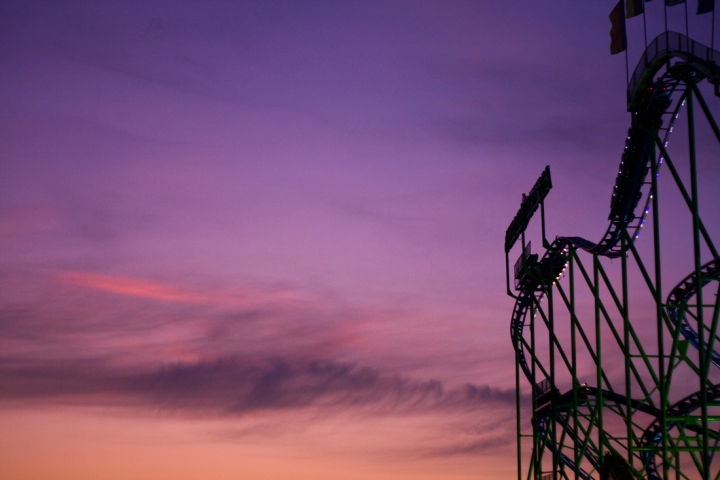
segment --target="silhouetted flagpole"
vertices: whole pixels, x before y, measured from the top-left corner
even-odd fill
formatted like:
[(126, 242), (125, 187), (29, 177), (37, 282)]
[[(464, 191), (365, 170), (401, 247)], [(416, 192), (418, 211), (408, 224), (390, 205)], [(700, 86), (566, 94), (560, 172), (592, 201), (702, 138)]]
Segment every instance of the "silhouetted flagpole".
[[(645, 6), (643, 3), (643, 14), (642, 12), (643, 18), (644, 35), (645, 47), (645, 51), (647, 51), (648, 45), (647, 34), (646, 15)], [(647, 57), (646, 59), (646, 66), (647, 64)]]
[[(715, 19), (715, 7), (713, 3), (712, 17), (711, 22), (711, 50), (714, 50), (714, 39)], [(714, 59), (713, 57), (713, 61), (714, 63)]]
[[(624, 51), (625, 55), (626, 77), (626, 85), (629, 85), (629, 72), (628, 57), (627, 40), (626, 42), (626, 46)], [(627, 31), (627, 20), (625, 6), (623, 3), (621, 10), (625, 35)], [(628, 1), (634, 1), (630, 0)]]
[(626, 75), (626, 84), (629, 85), (629, 71), (628, 60), (628, 56), (627, 47), (625, 50), (625, 57)]

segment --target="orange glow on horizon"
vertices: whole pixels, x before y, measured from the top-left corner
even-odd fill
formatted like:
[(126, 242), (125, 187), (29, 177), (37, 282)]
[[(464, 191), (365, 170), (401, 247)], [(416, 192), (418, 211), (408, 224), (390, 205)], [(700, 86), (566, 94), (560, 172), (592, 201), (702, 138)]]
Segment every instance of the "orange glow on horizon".
[(10, 408), (0, 412), (0, 424), (4, 433), (0, 438), (0, 474), (2, 478), (23, 479), (96, 479), (117, 480), (130, 478), (191, 480), (201, 478), (276, 480), (294, 479), (393, 480), (477, 479), (484, 480), (510, 478), (514, 472), (514, 463), (503, 455), (495, 457), (451, 456), (443, 458), (411, 451), (428, 436), (428, 423), (419, 419), (380, 418), (366, 417), (364, 422), (342, 417), (309, 420), (301, 415), (288, 413), (282, 422), (263, 423), (263, 418), (211, 420), (127, 416), (97, 409), (55, 407), (34, 409)]

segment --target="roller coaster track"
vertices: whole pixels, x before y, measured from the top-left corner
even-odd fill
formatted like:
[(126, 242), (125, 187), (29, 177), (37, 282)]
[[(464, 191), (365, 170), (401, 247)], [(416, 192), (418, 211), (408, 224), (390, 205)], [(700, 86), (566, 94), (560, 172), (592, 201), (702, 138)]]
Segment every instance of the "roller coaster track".
[[(674, 418), (681, 418), (686, 417), (691, 413), (699, 408), (701, 403), (700, 392), (695, 392), (672, 405), (667, 412), (667, 416)], [(642, 439), (642, 447), (655, 447), (659, 444), (664, 433), (658, 415), (644, 433)], [(660, 480), (662, 477), (658, 471), (655, 455), (649, 453), (654, 449), (648, 448), (643, 455), (649, 480)], [(717, 400), (720, 396), (720, 385), (715, 385), (707, 391), (708, 400)], [(665, 431), (669, 431), (680, 422), (672, 420), (666, 423)], [(696, 431), (700, 430), (694, 425), (685, 425), (686, 429)], [(716, 439), (720, 437), (720, 432), (711, 431), (712, 437)]]
[[(666, 304), (666, 308), (669, 318), (677, 325), (678, 323), (684, 337), (696, 348), (700, 348), (698, 333), (694, 330), (683, 311), (683, 305), (687, 303), (689, 299), (695, 295), (701, 283), (703, 286), (707, 284), (711, 281), (720, 279), (720, 259), (716, 258), (701, 267), (701, 278), (703, 282), (699, 282), (695, 271), (682, 280), (671, 292), (668, 297)], [(720, 368), (720, 356), (716, 351), (712, 351), (710, 357), (713, 364)]]
[[(611, 197), (609, 223), (605, 233), (597, 243), (575, 236), (557, 237), (547, 248), (541, 259), (529, 258), (523, 250), (520, 264), (521, 278), (512, 315), (510, 329), (518, 366), (532, 386), (534, 434), (537, 442), (541, 443), (579, 478), (592, 479), (592, 475), (575, 463), (548, 434), (549, 424), (554, 421), (560, 426), (565, 437), (576, 444), (595, 471), (600, 471), (603, 463), (600, 452), (581, 437), (586, 433), (576, 431), (570, 424), (569, 409), (599, 400), (640, 412), (653, 418), (639, 440), (638, 451), (647, 479), (658, 480), (664, 477), (658, 470), (656, 458), (664, 435), (681, 425), (687, 430), (699, 432), (699, 427), (677, 420), (697, 410), (703, 402), (720, 400), (720, 385), (710, 385), (705, 393), (696, 392), (667, 407), (661, 422), (661, 410), (647, 396), (641, 400), (632, 399), (611, 390), (579, 385), (562, 395), (551, 385), (549, 391), (535, 377), (535, 365), (547, 379), (549, 374), (533, 357), (534, 353), (523, 335), (525, 324), (540, 311), (542, 300), (563, 275), (570, 259), (578, 248), (596, 257), (616, 258), (626, 255), (638, 238), (647, 216), (651, 211), (653, 196), (647, 178), (654, 165), (656, 173), (663, 162), (674, 123), (689, 94), (699, 93), (694, 85), (706, 79), (715, 86), (716, 95), (720, 84), (720, 54), (676, 32), (664, 32), (653, 40), (641, 58), (628, 84), (628, 106), (632, 119)], [(720, 259), (704, 226), (699, 221), (699, 228), (714, 258), (679, 282), (671, 291), (664, 305), (664, 310), (670, 322), (694, 348), (710, 354), (708, 361), (720, 368), (720, 354), (693, 327), (687, 313), (688, 301), (710, 282), (720, 280)], [(517, 230), (512, 236), (509, 228), (506, 238), (506, 254), (518, 238)], [(712, 120), (713, 131), (720, 141), (720, 131)], [(708, 435), (718, 441), (720, 433), (711, 430)], [(519, 223), (522, 207), (511, 227)], [(641, 210), (637, 208), (643, 197), (645, 202)], [(660, 148), (660, 155), (656, 163), (656, 148)], [(707, 106), (701, 102), (707, 116)], [(547, 404), (541, 405), (543, 396)]]

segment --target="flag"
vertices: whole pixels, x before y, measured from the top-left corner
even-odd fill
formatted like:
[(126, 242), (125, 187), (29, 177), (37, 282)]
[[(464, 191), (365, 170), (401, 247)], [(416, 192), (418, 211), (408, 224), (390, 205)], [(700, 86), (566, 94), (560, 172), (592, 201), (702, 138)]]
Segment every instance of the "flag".
[(643, 0), (627, 0), (626, 7), (626, 18), (631, 18), (644, 13), (644, 7)]
[(685, 3), (685, 0), (665, 0), (665, 6), (673, 6)]
[(619, 0), (617, 4), (612, 11), (609, 17), (612, 24), (612, 27), (610, 32), (611, 42), (610, 50), (612, 55), (625, 51), (627, 47), (627, 39), (626, 35), (624, 9), (623, 0)]
[(698, 5), (697, 14), (702, 14), (712, 12), (714, 11), (714, 0), (698, 0)]

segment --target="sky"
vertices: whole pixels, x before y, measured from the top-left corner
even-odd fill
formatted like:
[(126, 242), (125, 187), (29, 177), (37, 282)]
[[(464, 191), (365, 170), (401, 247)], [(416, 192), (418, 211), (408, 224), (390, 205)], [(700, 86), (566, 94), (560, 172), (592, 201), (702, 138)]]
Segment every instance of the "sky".
[[(513, 351), (508, 332), (513, 300), (505, 295), (504, 233), (525, 194), (546, 165), (551, 165), (554, 187), (548, 199), (548, 232), (599, 239), (605, 228), (610, 195), (630, 118), (625, 108), (625, 56), (609, 54), (609, 14), (615, 2), (346, 1), (198, 2), (184, 0), (172, 2), (2, 2), (0, 14), (0, 479), (196, 479), (491, 479), (515, 476), (515, 403)], [(640, 52), (641, 22), (630, 19), (630, 68)], [(704, 44), (710, 19), (706, 15), (689, 23)], [(657, 11), (649, 25), (650, 39), (659, 31)]]

